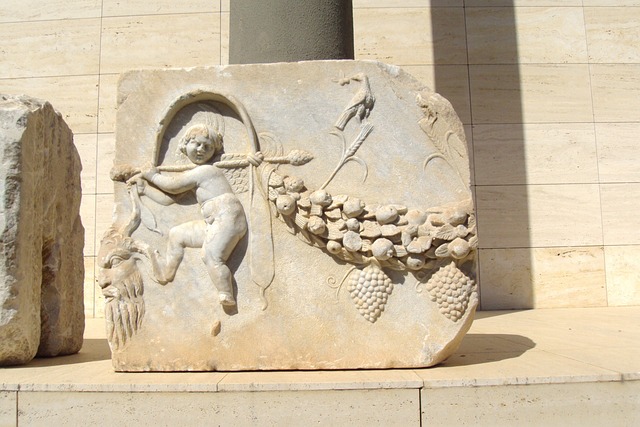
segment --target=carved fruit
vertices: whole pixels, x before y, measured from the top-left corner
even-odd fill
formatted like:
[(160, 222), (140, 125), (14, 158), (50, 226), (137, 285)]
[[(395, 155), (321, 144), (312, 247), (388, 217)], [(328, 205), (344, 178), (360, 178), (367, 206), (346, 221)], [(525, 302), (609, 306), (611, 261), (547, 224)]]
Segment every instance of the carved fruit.
[(295, 212), (296, 205), (296, 201), (292, 196), (288, 195), (279, 195), (276, 199), (275, 203), (277, 208), (278, 212), (284, 215), (288, 216)]
[(475, 286), (474, 281), (465, 275), (453, 262), (440, 268), (429, 280), (426, 285), (430, 295), (430, 299), (438, 304), (441, 314), (455, 322), (463, 316), (468, 306), (470, 296), (475, 290)]
[(328, 252), (332, 253), (333, 254), (337, 254), (341, 252), (342, 250), (342, 245), (338, 242), (332, 240), (328, 240), (326, 248), (327, 247)]
[(365, 220), (362, 225), (361, 237), (370, 239), (374, 239), (381, 236), (381, 232), (380, 227), (376, 222), (370, 221)]
[(382, 260), (386, 260), (392, 257), (394, 253), (394, 247), (393, 243), (389, 240), (384, 238), (379, 238), (373, 242), (372, 247), (371, 245), (372, 255), (377, 259)]
[(360, 222), (355, 218), (351, 218), (346, 221), (346, 226), (348, 230), (356, 232), (360, 231)]
[(297, 193), (301, 192), (304, 188), (304, 183), (302, 179), (295, 177), (291, 176), (287, 176), (284, 180), (284, 185), (286, 189), (288, 192)]
[(465, 240), (460, 238), (457, 238), (448, 244), (448, 250), (450, 254), (453, 258), (460, 259), (464, 258), (468, 255), (470, 251), (470, 247), (469, 243)]
[(279, 187), (283, 185), (283, 177), (277, 173), (273, 173), (269, 176), (269, 180), (268, 185), (271, 187)]
[(426, 213), (419, 210), (413, 209), (407, 212), (405, 216), (406, 219), (410, 225), (418, 226), (423, 224), (426, 221), (427, 215)]
[(379, 207), (376, 211), (375, 216), (376, 214), (376, 220), (382, 225), (391, 223), (398, 218), (398, 212), (396, 208), (392, 206), (388, 205), (384, 205)]
[(454, 209), (451, 213), (449, 213), (447, 220), (450, 224), (454, 226), (458, 225), (463, 224), (466, 222), (468, 216), (466, 212), (463, 210), (458, 209)]
[(462, 238), (466, 237), (469, 232), (466, 226), (465, 226), (461, 224), (459, 225), (457, 225), (455, 229), (458, 237), (462, 237)]
[(406, 264), (409, 269), (414, 270), (419, 270), (425, 265), (426, 261), (425, 257), (423, 255), (414, 253), (410, 253), (407, 258), (406, 260)]
[(353, 231), (347, 231), (344, 235), (343, 240), (343, 244), (346, 249), (352, 252), (359, 251), (362, 247), (362, 240), (359, 234)]
[(417, 240), (414, 240), (407, 245), (407, 250), (409, 253), (418, 254), (423, 252), (423, 248)]
[(311, 216), (313, 217), (310, 217), (307, 223), (307, 228), (310, 232), (314, 234), (319, 235), (323, 234), (326, 230), (326, 225), (323, 220), (319, 217), (315, 216)]
[(401, 229), (396, 226), (392, 224), (385, 224), (387, 225), (382, 225), (380, 228), (381, 235), (384, 237), (394, 241), (399, 240), (401, 236)]
[(445, 218), (442, 215), (438, 214), (430, 214), (427, 219), (428, 222), (434, 226), (439, 227), (439, 226), (443, 226), (446, 222)]
[(287, 158), (290, 164), (295, 166), (299, 166), (303, 165), (307, 163), (313, 159), (313, 155), (303, 150), (293, 150), (288, 153)]
[(375, 262), (360, 270), (354, 270), (349, 277), (349, 281), (348, 290), (354, 303), (361, 315), (371, 323), (376, 322), (384, 310), (389, 296), (393, 290), (393, 284), (391, 280)]
[(365, 205), (360, 199), (356, 198), (349, 198), (344, 204), (342, 208), (345, 215), (349, 218), (354, 218), (358, 216), (363, 212)]
[(328, 206), (331, 204), (332, 200), (331, 195), (324, 190), (317, 190), (312, 193), (311, 192), (310, 199), (312, 204), (318, 205), (324, 207)]

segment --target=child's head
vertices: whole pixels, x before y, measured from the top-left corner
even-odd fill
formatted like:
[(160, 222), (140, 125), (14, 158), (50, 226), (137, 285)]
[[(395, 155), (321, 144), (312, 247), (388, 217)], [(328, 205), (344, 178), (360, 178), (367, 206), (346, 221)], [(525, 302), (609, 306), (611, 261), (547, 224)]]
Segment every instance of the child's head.
[(212, 128), (203, 124), (196, 124), (189, 128), (179, 142), (178, 149), (191, 160), (194, 164), (201, 164), (205, 163), (209, 160), (217, 153), (221, 151), (223, 147), (222, 140), (222, 136)]

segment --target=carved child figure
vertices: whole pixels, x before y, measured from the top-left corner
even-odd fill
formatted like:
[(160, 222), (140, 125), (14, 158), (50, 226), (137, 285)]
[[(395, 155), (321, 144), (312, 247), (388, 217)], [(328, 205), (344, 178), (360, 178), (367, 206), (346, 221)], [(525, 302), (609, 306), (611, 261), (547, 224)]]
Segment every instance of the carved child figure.
[[(222, 171), (214, 165), (208, 163), (222, 148), (222, 136), (211, 127), (199, 124), (189, 128), (179, 143), (179, 149), (196, 166), (192, 169), (172, 174), (163, 174), (156, 167), (147, 166), (140, 175), (150, 186), (139, 185), (142, 189), (141, 193), (164, 206), (177, 202), (173, 196), (193, 191), (199, 204), (204, 220), (196, 220), (177, 225), (171, 228), (169, 234), (165, 261), (159, 260), (158, 282), (164, 284), (172, 281), (183, 258), (185, 248), (202, 248), (202, 257), (210, 277), (218, 291), (220, 303), (226, 306), (232, 306), (236, 304), (233, 294), (232, 275), (226, 263), (237, 244), (247, 231), (247, 223), (243, 208)], [(259, 154), (250, 156), (258, 164), (263, 159)]]

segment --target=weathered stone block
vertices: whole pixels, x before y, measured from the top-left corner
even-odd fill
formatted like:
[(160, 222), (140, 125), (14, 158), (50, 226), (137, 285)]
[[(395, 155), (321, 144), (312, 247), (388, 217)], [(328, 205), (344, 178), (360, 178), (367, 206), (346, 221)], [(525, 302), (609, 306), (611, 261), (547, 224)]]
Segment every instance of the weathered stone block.
[(175, 370), (326, 369), (420, 367), (434, 365), (452, 354), (471, 324), (477, 301), (475, 274), (476, 224), (469, 186), (469, 164), (463, 127), (449, 103), (398, 68), (375, 62), (325, 61), (179, 70), (129, 72), (120, 79), (115, 165), (111, 175), (115, 183), (115, 222), (103, 239), (98, 256), (100, 284), (106, 297), (107, 330), (116, 371)]
[(84, 325), (83, 286), (83, 250), (84, 232), (79, 215), (81, 193), (80, 182), (80, 160), (73, 142), (73, 135), (61, 116), (49, 103), (24, 96), (0, 95), (0, 198), (2, 211), (0, 218), (0, 364), (7, 365), (29, 362), (35, 355), (52, 356), (75, 353), (81, 348)]

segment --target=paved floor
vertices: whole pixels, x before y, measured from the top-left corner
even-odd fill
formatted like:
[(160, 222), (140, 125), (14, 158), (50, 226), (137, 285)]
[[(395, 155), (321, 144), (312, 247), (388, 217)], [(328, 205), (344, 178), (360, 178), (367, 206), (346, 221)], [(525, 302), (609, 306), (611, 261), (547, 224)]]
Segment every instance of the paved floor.
[(576, 422), (581, 425), (640, 425), (640, 307), (599, 308), (480, 312), (458, 351), (440, 366), (425, 369), (281, 372), (131, 373), (113, 373), (102, 319), (88, 319), (83, 349), (76, 355), (47, 359), (37, 359), (22, 367), (0, 368), (0, 425), (49, 425), (57, 419), (62, 422), (144, 425), (153, 422), (159, 425), (170, 425), (187, 417), (195, 423), (250, 425), (259, 420), (263, 425), (335, 425), (336, 420), (353, 425), (486, 425), (559, 425)]
[(457, 352), (442, 364), (434, 368), (372, 371), (345, 371), (214, 373), (162, 373), (130, 374), (112, 372), (110, 354), (105, 337), (103, 319), (87, 319), (84, 347), (77, 355), (46, 359), (36, 359), (24, 366), (0, 369), (0, 390), (115, 390), (162, 390), (183, 391), (339, 389), (350, 388), (404, 388), (551, 383), (634, 380), (640, 380), (640, 307), (618, 307), (614, 308), (598, 308), (479, 312), (473, 325)]

